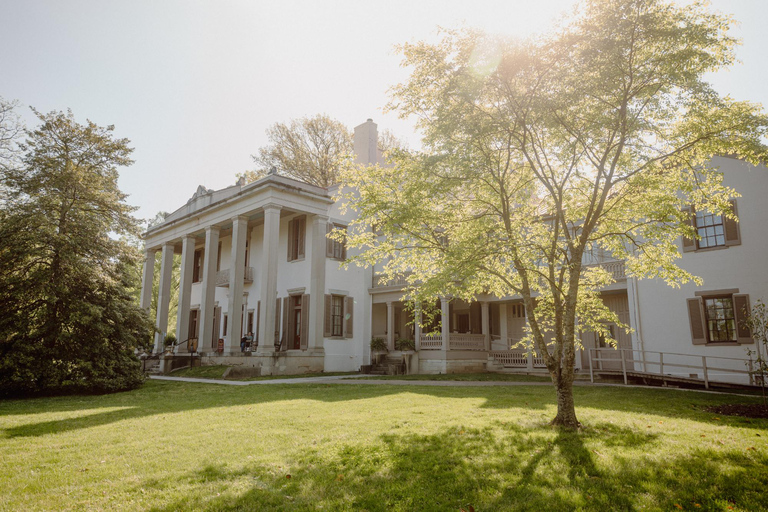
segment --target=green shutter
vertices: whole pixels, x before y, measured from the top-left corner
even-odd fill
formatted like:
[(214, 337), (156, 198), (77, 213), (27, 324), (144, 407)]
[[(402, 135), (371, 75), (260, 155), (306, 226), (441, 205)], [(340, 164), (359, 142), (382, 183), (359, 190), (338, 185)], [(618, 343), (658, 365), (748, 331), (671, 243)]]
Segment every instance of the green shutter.
[(706, 329), (703, 302), (701, 298), (693, 298), (691, 299), (687, 299), (687, 303), (692, 339), (692, 343), (695, 345), (702, 345), (707, 343)]

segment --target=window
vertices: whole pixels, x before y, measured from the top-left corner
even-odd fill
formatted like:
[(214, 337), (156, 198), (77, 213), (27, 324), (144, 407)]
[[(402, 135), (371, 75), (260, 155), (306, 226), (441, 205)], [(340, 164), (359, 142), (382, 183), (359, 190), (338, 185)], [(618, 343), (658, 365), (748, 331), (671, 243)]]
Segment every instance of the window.
[(199, 314), (199, 310), (195, 309), (190, 309), (189, 324), (188, 338), (198, 338), (199, 321), (198, 318)]
[(194, 251), (193, 266), (193, 283), (202, 282), (202, 267), (204, 250), (201, 248)]
[[(695, 240), (685, 237), (683, 239), (683, 251), (686, 252), (719, 247), (724, 247), (741, 244), (739, 226), (737, 221), (733, 219), (711, 213), (707, 211), (693, 211), (693, 209), (687, 209), (690, 215), (688, 222), (695, 229), (699, 239)], [(732, 211), (737, 215), (736, 205), (736, 201), (732, 199), (731, 204)]]
[(722, 297), (704, 297), (704, 304), (708, 339), (710, 342), (723, 341), (736, 341), (736, 337), (735, 320), (733, 304), (731, 296), (726, 296)]
[(287, 260), (292, 261), (304, 258), (305, 254), (305, 242), (306, 220), (306, 216), (301, 216), (295, 218), (289, 222), (288, 245), (288, 251)]
[(336, 336), (341, 337), (343, 334), (343, 297), (341, 296), (333, 295), (331, 303), (331, 320), (332, 325), (331, 336)]
[(737, 290), (720, 290), (709, 292), (697, 292), (698, 298), (687, 299), (689, 318), (693, 344), (746, 343), (753, 343), (750, 330), (744, 323), (750, 311), (749, 296), (745, 294), (739, 294)]
[[(327, 238), (326, 251), (326, 257), (339, 260), (346, 260), (346, 245), (344, 241), (340, 242), (331, 238)], [(343, 231), (346, 236), (347, 226), (329, 223), (327, 226), (327, 234), (328, 234), (335, 230)]]
[(353, 332), (354, 299), (348, 296), (327, 294), (324, 298), (325, 299), (324, 332), (324, 337), (353, 338)]

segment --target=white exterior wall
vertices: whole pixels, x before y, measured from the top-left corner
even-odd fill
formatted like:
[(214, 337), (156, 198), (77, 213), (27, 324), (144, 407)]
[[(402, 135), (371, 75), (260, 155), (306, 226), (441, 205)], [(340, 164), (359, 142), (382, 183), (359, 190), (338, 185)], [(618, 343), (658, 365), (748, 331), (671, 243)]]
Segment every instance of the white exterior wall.
[[(740, 293), (748, 294), (753, 307), (758, 299), (768, 300), (768, 272), (766, 268), (766, 256), (768, 252), (768, 208), (764, 207), (768, 194), (768, 172), (765, 167), (756, 168), (738, 160), (717, 156), (714, 160), (724, 172), (724, 184), (732, 187), (743, 196), (737, 199), (741, 245), (683, 253), (679, 264), (694, 275), (702, 277), (705, 282), (700, 286), (690, 283), (675, 289), (658, 280), (639, 280), (638, 287), (640, 322), (645, 350), (689, 354), (698, 358), (686, 357), (673, 358), (665, 355), (664, 362), (680, 362), (684, 364), (701, 364), (700, 356), (707, 356), (709, 366), (747, 370), (743, 362), (709, 359), (710, 357), (747, 358), (747, 349), (755, 350), (755, 344), (722, 346), (704, 345), (693, 345), (686, 300), (695, 297), (695, 293), (713, 290), (738, 289)], [(665, 367), (664, 373), (686, 376), (696, 372), (701, 379), (703, 372), (692, 369)], [(733, 381), (737, 375), (720, 373), (719, 378)], [(709, 370), (710, 379), (718, 380), (718, 372)], [(658, 365), (651, 365), (649, 371), (658, 371)], [(747, 376), (743, 375), (737, 381), (748, 382)], [(649, 356), (648, 361), (659, 361)]]

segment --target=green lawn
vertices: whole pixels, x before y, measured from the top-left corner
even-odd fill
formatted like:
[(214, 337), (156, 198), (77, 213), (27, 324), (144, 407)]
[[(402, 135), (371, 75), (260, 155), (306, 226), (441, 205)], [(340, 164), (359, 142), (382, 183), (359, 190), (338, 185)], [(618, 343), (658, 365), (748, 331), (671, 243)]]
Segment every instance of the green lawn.
[(359, 377), (362, 379), (372, 378), (378, 380), (397, 380), (420, 381), (485, 381), (508, 382), (541, 382), (552, 383), (551, 378), (544, 376), (517, 374), (487, 373), (457, 373), (453, 374), (436, 374), (401, 375), (366, 377)]
[(301, 384), (297, 385), (239, 386), (151, 381), (138, 391), (107, 396), (0, 401), (0, 510), (403, 510), (536, 510), (768, 510), (768, 421), (721, 416), (703, 411), (706, 406), (751, 398), (670, 390), (614, 387), (575, 389), (578, 412), (586, 427), (581, 433), (560, 431), (547, 426), (554, 413), (554, 390), (549, 386), (483, 387), (446, 387)]

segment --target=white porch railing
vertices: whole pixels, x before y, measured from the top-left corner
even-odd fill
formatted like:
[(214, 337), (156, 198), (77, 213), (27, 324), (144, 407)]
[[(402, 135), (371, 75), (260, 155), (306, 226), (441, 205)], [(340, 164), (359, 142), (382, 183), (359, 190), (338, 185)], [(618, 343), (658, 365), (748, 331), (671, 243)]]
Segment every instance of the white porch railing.
[(626, 279), (625, 268), (625, 264), (624, 260), (616, 260), (612, 261), (608, 261), (600, 263), (586, 265), (586, 267), (595, 267), (599, 266), (606, 270), (608, 273), (612, 275), (613, 279), (617, 281)]
[(483, 351), (485, 350), (485, 336), (481, 334), (457, 334), (451, 333), (449, 336), (449, 350), (460, 350)]
[[(215, 281), (217, 287), (228, 287), (230, 283), (230, 269), (226, 269), (217, 272)], [(254, 271), (253, 267), (246, 267), (244, 274), (244, 283), (252, 283)]]
[(546, 368), (543, 358), (537, 355), (535, 356), (523, 349), (514, 349), (516, 350), (492, 351), (488, 354), (497, 363), (504, 367), (515, 368), (526, 368), (530, 369), (539, 368)]
[(442, 335), (423, 335), (422, 333), (420, 340), (420, 346), (421, 350), (441, 350), (443, 345)]

